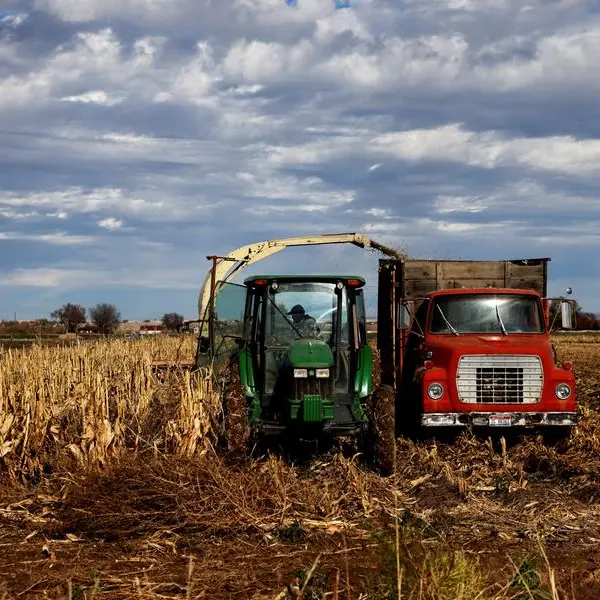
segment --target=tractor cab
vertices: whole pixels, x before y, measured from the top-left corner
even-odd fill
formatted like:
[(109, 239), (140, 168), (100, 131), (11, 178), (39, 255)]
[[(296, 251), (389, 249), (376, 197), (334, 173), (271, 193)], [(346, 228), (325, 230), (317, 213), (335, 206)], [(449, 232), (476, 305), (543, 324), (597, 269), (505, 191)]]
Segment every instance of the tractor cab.
[[(372, 352), (367, 342), (366, 318), (363, 294), (364, 278), (351, 276), (269, 276), (248, 277), (244, 282), (245, 296), (242, 324), (237, 355), (241, 383), (245, 391), (248, 423), (253, 430), (266, 434), (300, 428), (306, 433), (352, 434), (365, 430), (367, 422), (363, 404), (371, 392)], [(217, 297), (216, 313), (223, 298), (223, 289)]]

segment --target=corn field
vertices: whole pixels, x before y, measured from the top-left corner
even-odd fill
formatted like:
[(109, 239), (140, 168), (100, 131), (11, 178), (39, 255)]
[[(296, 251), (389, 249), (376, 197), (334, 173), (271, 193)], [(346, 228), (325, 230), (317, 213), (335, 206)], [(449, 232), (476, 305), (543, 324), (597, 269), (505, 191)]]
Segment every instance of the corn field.
[(214, 419), (219, 409), (219, 395), (208, 372), (192, 373), (188, 370), (177, 370), (159, 375), (152, 372), (151, 363), (153, 359), (176, 360), (193, 356), (193, 340), (168, 337), (140, 340), (110, 340), (97, 343), (83, 343), (70, 347), (53, 347), (35, 346), (28, 350), (6, 350), (0, 353), (0, 463), (13, 475), (35, 476), (60, 460), (68, 459), (80, 467), (93, 468), (106, 466), (111, 458), (133, 452), (173, 453), (182, 456), (191, 457), (204, 450), (211, 441)]
[(0, 546), (11, 551), (0, 553), (0, 598), (117, 599), (199, 598), (265, 600), (456, 600), (575, 600), (600, 597), (600, 337), (591, 334), (556, 336), (558, 360), (573, 360), (582, 420), (569, 440), (559, 447), (546, 446), (540, 438), (494, 442), (465, 433), (455, 442), (397, 440), (394, 474), (382, 478), (351, 449), (337, 448), (297, 462), (280, 453), (264, 454), (243, 460), (214, 449), (220, 430), (222, 383), (215, 373), (179, 369), (154, 372), (151, 361), (191, 360), (195, 350), (192, 337), (166, 337), (79, 343), (69, 347), (34, 346), (26, 350), (0, 350)]

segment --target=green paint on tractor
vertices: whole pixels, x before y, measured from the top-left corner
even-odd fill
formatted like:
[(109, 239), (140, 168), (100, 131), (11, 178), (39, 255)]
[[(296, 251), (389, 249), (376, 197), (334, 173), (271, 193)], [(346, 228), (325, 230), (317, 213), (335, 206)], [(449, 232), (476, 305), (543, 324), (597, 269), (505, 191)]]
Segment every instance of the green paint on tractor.
[(331, 348), (323, 341), (316, 339), (301, 339), (292, 343), (288, 352), (288, 356), (291, 366), (297, 368), (328, 368), (334, 366), (334, 357)]

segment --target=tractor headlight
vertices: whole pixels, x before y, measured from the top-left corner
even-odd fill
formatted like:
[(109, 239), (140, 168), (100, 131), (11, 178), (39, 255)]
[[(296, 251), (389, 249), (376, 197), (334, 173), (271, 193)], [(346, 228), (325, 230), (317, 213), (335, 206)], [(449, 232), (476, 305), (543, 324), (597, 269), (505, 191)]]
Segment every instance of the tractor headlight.
[(319, 378), (328, 378), (330, 373), (329, 368), (319, 368), (317, 369), (316, 370), (316, 377)]
[(441, 398), (443, 394), (444, 390), (442, 384), (438, 383), (433, 383), (428, 386), (427, 393), (430, 398), (436, 400)]
[(571, 395), (571, 388), (568, 384), (562, 383), (555, 386), (555, 393), (556, 397), (560, 400), (564, 400), (568, 399)]
[(308, 377), (308, 373), (307, 369), (298, 368), (294, 368), (294, 378), (306, 378)]

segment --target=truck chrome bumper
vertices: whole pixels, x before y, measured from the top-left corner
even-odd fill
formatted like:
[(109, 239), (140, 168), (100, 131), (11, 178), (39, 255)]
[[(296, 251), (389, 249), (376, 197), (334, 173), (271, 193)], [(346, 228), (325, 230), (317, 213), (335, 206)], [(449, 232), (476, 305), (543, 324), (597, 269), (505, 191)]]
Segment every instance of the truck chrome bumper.
[(421, 416), (421, 425), (425, 427), (442, 427), (446, 426), (459, 427), (471, 426), (500, 427), (573, 426), (577, 424), (580, 415), (574, 412), (522, 412), (500, 413), (488, 412), (484, 413), (429, 413)]

